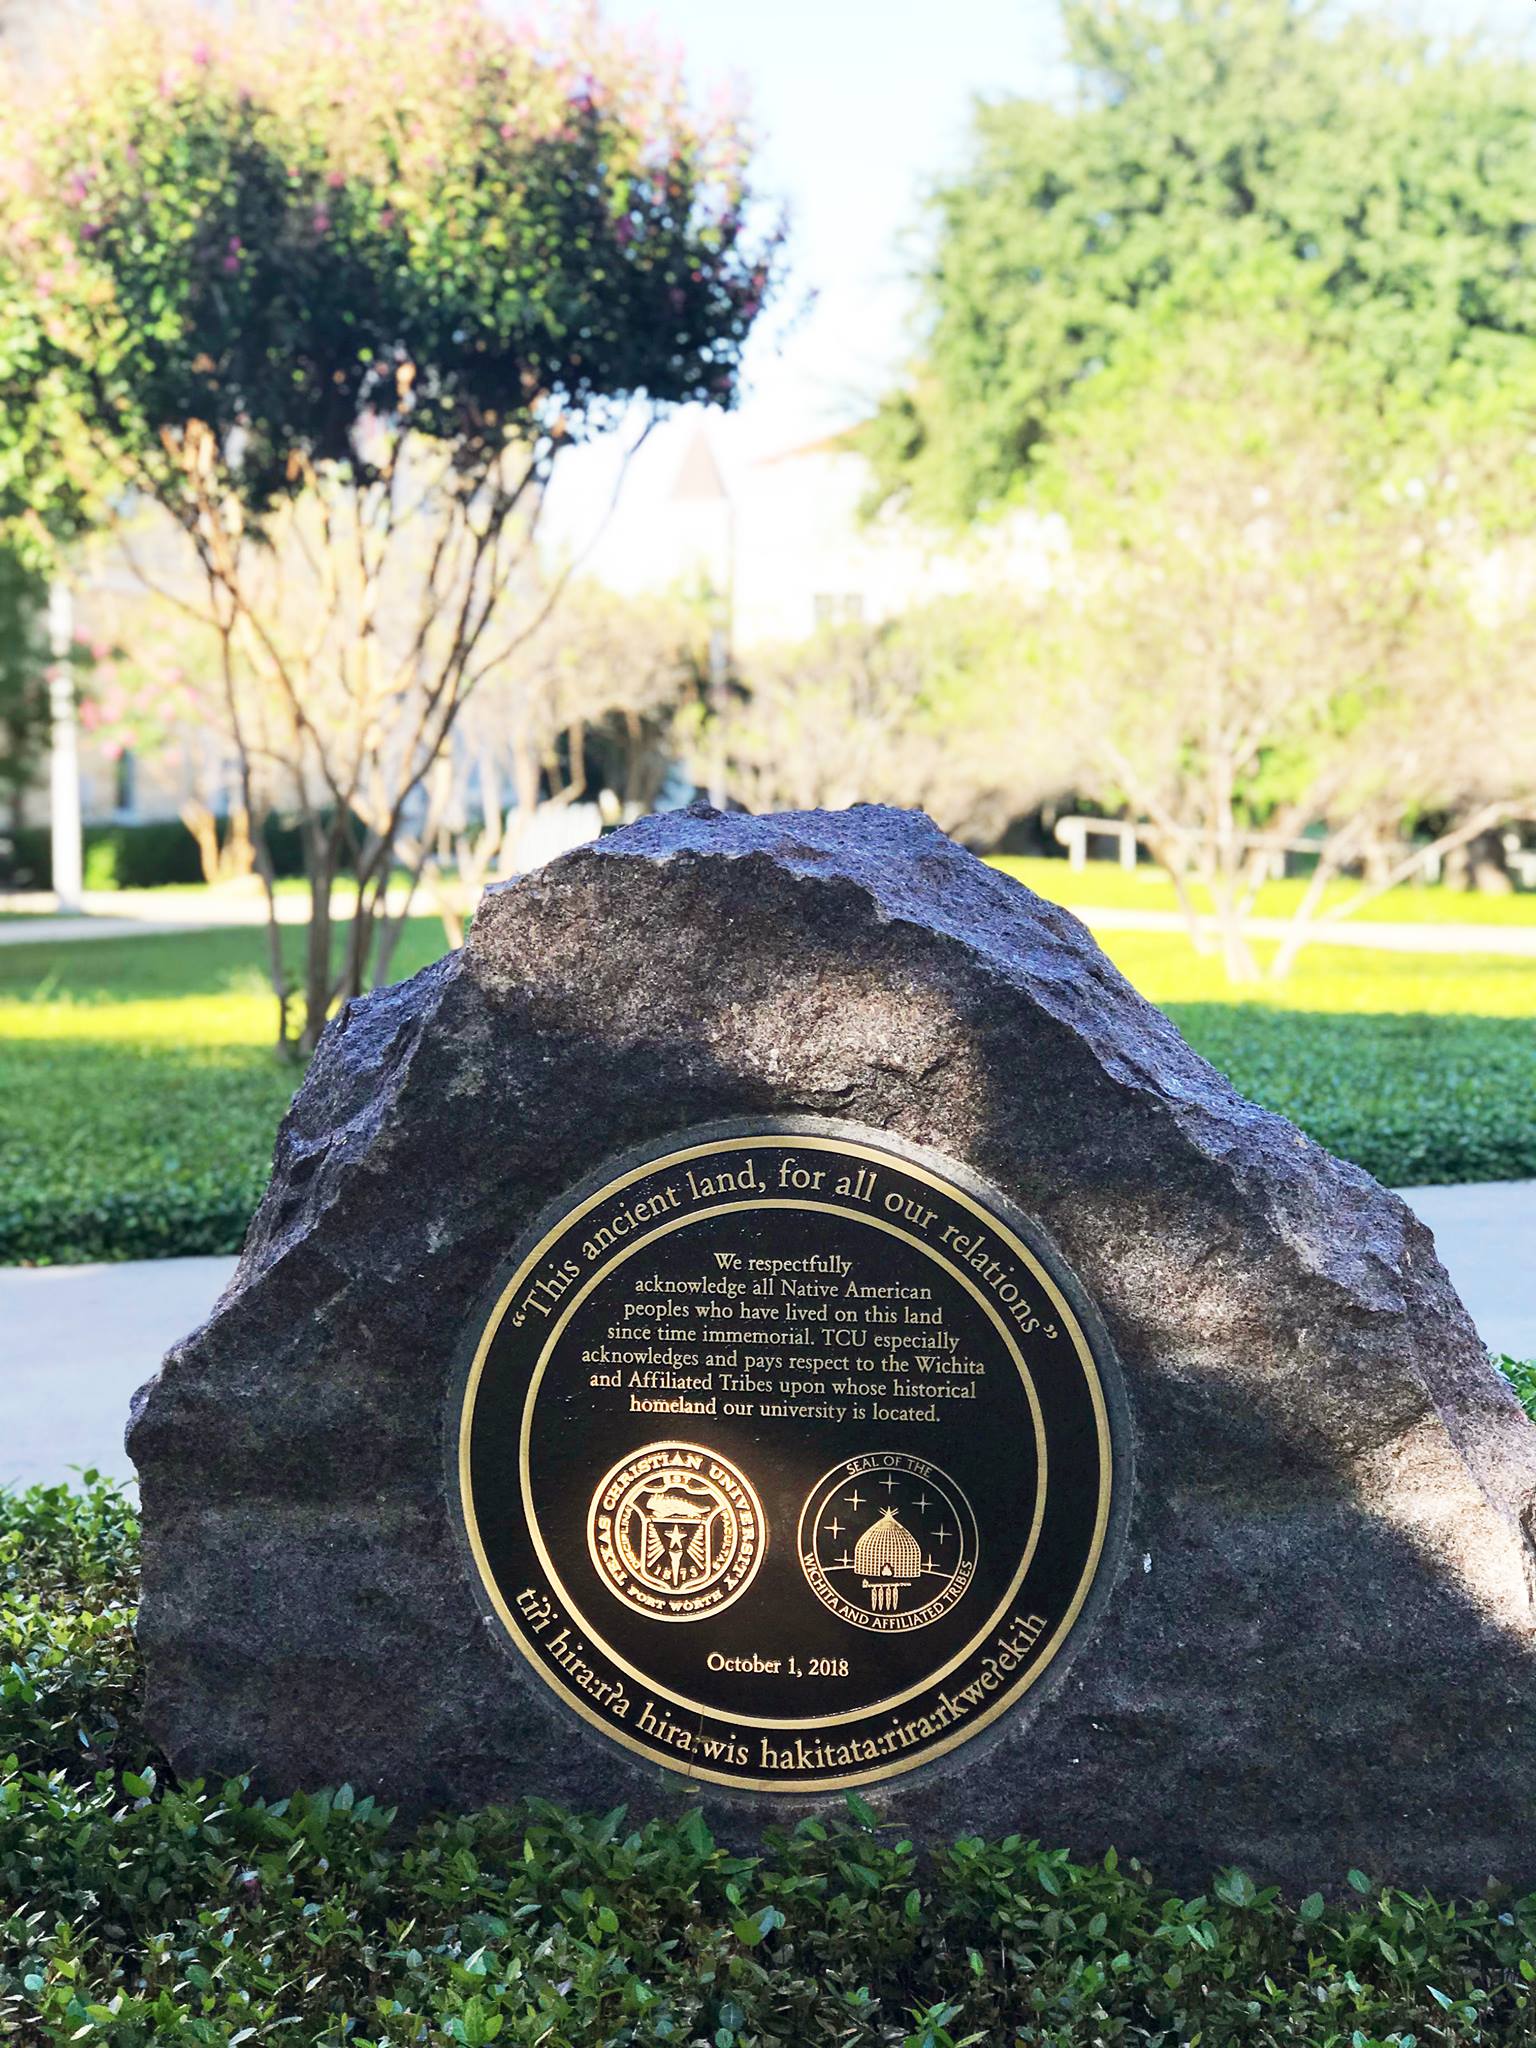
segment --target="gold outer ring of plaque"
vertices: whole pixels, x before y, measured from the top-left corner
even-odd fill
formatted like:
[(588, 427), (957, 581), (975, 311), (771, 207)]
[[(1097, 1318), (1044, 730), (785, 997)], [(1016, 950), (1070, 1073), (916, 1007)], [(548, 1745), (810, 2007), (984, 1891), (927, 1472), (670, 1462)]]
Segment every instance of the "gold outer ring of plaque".
[[(973, 1739), (1035, 1685), (1061, 1650), (1085, 1602), (1102, 1557), (1111, 1504), (1112, 1451), (1104, 1393), (1094, 1357), (1075, 1314), (1047, 1269), (1004, 1221), (961, 1186), (897, 1151), (867, 1145), (856, 1139), (799, 1131), (723, 1137), (650, 1158), (607, 1183), (564, 1214), (522, 1261), (493, 1306), (472, 1361), (462, 1404), (458, 1448), (460, 1499), (466, 1535), (485, 1592), (511, 1638), (540, 1680), (601, 1735), (677, 1777), (715, 1784), (727, 1790), (807, 1795), (876, 1783), (918, 1769)], [(601, 1716), (578, 1694), (558, 1681), (520, 1628), (489, 1566), (474, 1513), (470, 1458), (475, 1401), (489, 1351), (508, 1307), (550, 1245), (599, 1205), (650, 1174), (714, 1153), (790, 1146), (840, 1154), (886, 1166), (937, 1190), (993, 1230), (1041, 1285), (1072, 1340), (1089, 1391), (1095, 1419), (1100, 1481), (1091, 1548), (1073, 1597), (1044, 1650), (1016, 1684), (1002, 1693), (965, 1728), (911, 1757), (873, 1769), (859, 1768), (834, 1777), (764, 1779), (735, 1776), (665, 1756)], [(742, 1720), (708, 1709), (713, 1718)]]

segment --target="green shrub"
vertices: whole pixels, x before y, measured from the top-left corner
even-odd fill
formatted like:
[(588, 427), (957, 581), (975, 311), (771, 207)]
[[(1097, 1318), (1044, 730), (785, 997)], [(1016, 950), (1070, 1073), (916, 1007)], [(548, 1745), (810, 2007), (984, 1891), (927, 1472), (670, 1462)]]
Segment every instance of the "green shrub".
[[(83, 882), (87, 890), (139, 889), (202, 883), (203, 875), (197, 843), (179, 819), (86, 825), (83, 832)], [(26, 827), (8, 834), (9, 851), (0, 843), (0, 885), (46, 889), (52, 886), (51, 834), (47, 827)], [(305, 872), (302, 839), (298, 826), (273, 817), (267, 821), (265, 835), (277, 877), (298, 877)]]
[(0, 836), (0, 887), (47, 888), (51, 883), (51, 836), (48, 827), (26, 826), (12, 829)]
[(580, 1818), (543, 1803), (429, 1820), (410, 1832), (347, 1786), (264, 1801), (242, 1776), (218, 1785), (180, 1784), (142, 1732), (132, 1628), (137, 1523), (123, 1497), (88, 1473), (85, 1486), (0, 1496), (0, 1881), (0, 2034), (31, 2048), (262, 2043), (577, 2048), (947, 2048), (986, 2042), (1004, 2048), (1451, 2048), (1525, 2048), (1536, 2032), (1536, 1896), (1441, 1901), (1342, 1873), (1337, 1897), (1292, 1900), (1226, 1869), (1196, 1898), (1175, 1897), (1129, 1855), (1086, 1865), (1022, 1837), (918, 1848), (851, 1795), (846, 1816), (768, 1832), (752, 1855), (724, 1850), (682, 1798), (671, 1818), (631, 1827), (622, 1812)]
[(193, 836), (178, 819), (86, 827), (83, 878), (88, 889), (145, 888), (200, 882), (203, 878), (200, 856)]
[[(120, 888), (149, 888), (171, 884), (197, 883), (203, 879), (197, 844), (179, 819), (88, 825), (83, 830), (83, 882), (87, 890), (104, 891)], [(10, 835), (12, 849), (0, 880), (43, 889), (52, 887), (51, 835), (47, 827), (28, 827)]]
[(1495, 1361), (1511, 1382), (1527, 1413), (1536, 1421), (1536, 1360), (1520, 1360), (1504, 1355)]

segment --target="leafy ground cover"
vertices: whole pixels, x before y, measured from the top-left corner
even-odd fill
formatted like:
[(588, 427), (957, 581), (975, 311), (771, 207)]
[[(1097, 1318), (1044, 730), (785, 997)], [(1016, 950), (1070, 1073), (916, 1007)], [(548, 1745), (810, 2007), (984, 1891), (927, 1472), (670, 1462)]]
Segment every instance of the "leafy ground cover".
[(1341, 1871), (1336, 1895), (1286, 1899), (1238, 1870), (1219, 1871), (1199, 1896), (1177, 1897), (1128, 1855), (1089, 1864), (1021, 1838), (917, 1846), (852, 1797), (846, 1817), (771, 1832), (751, 1855), (719, 1847), (681, 1789), (671, 1818), (636, 1827), (621, 1812), (582, 1818), (540, 1803), (403, 1827), (347, 1786), (263, 1800), (244, 1777), (215, 1785), (178, 1783), (139, 1725), (140, 1675), (132, 1635), (138, 1531), (128, 1501), (88, 1473), (86, 1487), (0, 1495), (0, 1992), (0, 2034), (28, 2048), (266, 2043), (473, 2048), (494, 2041), (550, 2048), (1056, 2048), (1226, 2048), (1523, 2048), (1536, 2030), (1536, 1895), (1438, 1901)]
[[(236, 930), (0, 948), (0, 1261), (58, 1262), (234, 1250), (266, 1177), (273, 1134), (295, 1080), (269, 1054), (272, 1014), (258, 931)], [(1291, 980), (1233, 993), (1214, 962), (1198, 957), (1181, 935), (1107, 933), (1106, 947), (1124, 970), (1244, 1092), (1290, 1116), (1325, 1144), (1394, 1184), (1536, 1175), (1536, 962), (1490, 956), (1435, 956), (1323, 948), (1304, 956)], [(414, 971), (442, 950), (441, 925), (428, 917), (413, 922), (398, 958), (401, 973)]]

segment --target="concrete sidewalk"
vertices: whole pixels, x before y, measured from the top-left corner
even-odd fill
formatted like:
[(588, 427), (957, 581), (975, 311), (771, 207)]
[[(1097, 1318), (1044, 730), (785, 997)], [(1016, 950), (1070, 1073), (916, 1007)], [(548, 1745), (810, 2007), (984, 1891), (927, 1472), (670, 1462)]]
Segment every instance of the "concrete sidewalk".
[[(106, 1265), (0, 1270), (0, 1331), (4, 1331), (4, 1362), (0, 1364), (0, 1485), (67, 1479), (71, 1467), (93, 1466), (113, 1476), (132, 1476), (120, 1439), (131, 1393), (157, 1369), (163, 1351), (204, 1319), (235, 1267), (233, 1258), (188, 1258)], [(1439, 1252), (1490, 1349), (1519, 1358), (1536, 1357), (1536, 1181), (1402, 1190), (1436, 1235)]]
[[(1477, 954), (1536, 959), (1536, 925), (1460, 922), (1398, 922), (1348, 919), (1309, 927), (1307, 945), (1450, 956)], [(1087, 906), (1073, 911), (1092, 932), (1183, 933), (1186, 928), (1183, 918), (1174, 912)], [(1250, 919), (1244, 928), (1249, 939), (1282, 941), (1292, 928), (1285, 919), (1258, 917)], [(1214, 943), (1217, 936), (1216, 926), (1206, 918), (1202, 927)]]
[(106, 1475), (129, 1477), (132, 1471), (121, 1442), (132, 1391), (155, 1371), (165, 1350), (205, 1318), (236, 1265), (231, 1257), (200, 1257), (30, 1269), (0, 1268), (0, 1482), (15, 1485), (66, 1478), (71, 1467), (95, 1467)]
[[(265, 926), (267, 915), (265, 897), (257, 883), (219, 883), (209, 890), (151, 889), (84, 892), (81, 913), (57, 914), (51, 896), (0, 894), (0, 946), (50, 944), (205, 932), (210, 930)], [(310, 912), (307, 893), (285, 890), (276, 897), (277, 921), (290, 927), (306, 924)], [(333, 894), (333, 915), (349, 919), (355, 904), (355, 892), (342, 887)], [(407, 892), (397, 883), (388, 891), (388, 910), (395, 915), (408, 906)], [(431, 913), (431, 903), (424, 895), (419, 903), (423, 916)]]

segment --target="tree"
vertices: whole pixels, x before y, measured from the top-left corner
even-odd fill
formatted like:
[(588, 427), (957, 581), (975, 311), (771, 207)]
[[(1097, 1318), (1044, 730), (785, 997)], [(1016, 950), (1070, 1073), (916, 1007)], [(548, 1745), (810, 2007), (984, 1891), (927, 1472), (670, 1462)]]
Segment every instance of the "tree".
[(43, 625), (46, 603), (46, 583), (35, 567), (12, 550), (0, 548), (0, 798), (12, 831), (23, 825), (25, 796), (46, 751), (49, 719), (48, 691), (45, 676), (47, 645)]
[[(108, 509), (131, 564), (212, 636), (211, 672), (241, 760), (247, 811), (280, 801), (300, 816), (312, 891), (300, 1042), (312, 1045), (333, 1002), (367, 985), (405, 816), (468, 698), (539, 621), (525, 572), (542, 495), (556, 454), (642, 398), (649, 407), (733, 400), (742, 346), (771, 279), (775, 235), (757, 223), (739, 118), (693, 116), (672, 73), (577, 9), (545, 35), (503, 23), (479, 0), (301, 0), (291, 7), (109, 9), (48, 90), (14, 94), (4, 114), (20, 139), (18, 171), (0, 198), (0, 261), (19, 282), (28, 359), (0, 357), (0, 402), (35, 418), (39, 402), (64, 405), (94, 459), (159, 517), (148, 542), (118, 501)], [(344, 865), (356, 875), (357, 896), (339, 961), (332, 937), (332, 886)], [(286, 1049), (289, 993), (272, 913), (271, 961)]]
[(944, 600), (883, 623), (825, 627), (807, 641), (757, 650), (742, 662), (735, 688), (694, 725), (693, 772), (699, 780), (718, 768), (729, 796), (749, 809), (843, 807), (863, 801), (921, 806), (946, 830), (988, 844), (1031, 799), (1051, 793), (1050, 779), (1032, 788), (1017, 726), (1020, 708), (1013, 688), (1015, 620), (1004, 605)]
[(8, 598), (21, 608), (11, 614), (5, 685), (14, 806), (37, 765), (44, 728), (52, 755), (51, 821), (53, 885), (63, 903), (74, 906), (83, 876), (75, 678), (78, 650), (71, 627), (71, 549), (103, 505), (110, 482), (79, 433), (52, 368), (51, 354), (37, 309), (0, 240), (0, 552), (8, 564)]
[(1523, 368), (1536, 335), (1536, 275), (1528, 256), (1536, 221), (1536, 63), (1528, 52), (1410, 34), (1385, 18), (1347, 17), (1306, 0), (1064, 0), (1062, 14), (1079, 93), (1071, 106), (1013, 98), (977, 105), (968, 166), (932, 194), (930, 256), (919, 276), (924, 331), (911, 372), (866, 437), (885, 490), (907, 492), (921, 511), (949, 519), (971, 517), (1016, 493), (1055, 422), (1136, 339), (1146, 318), (1266, 306), (1299, 316), (1319, 364), (1347, 392), (1398, 411), (1498, 385)]
[[(673, 598), (624, 598), (591, 581), (576, 581), (515, 655), (490, 677), (467, 706), (454, 738), (424, 779), (421, 819), (401, 845), (413, 889), (425, 881), (452, 944), (459, 944), (465, 923), (486, 883), (520, 873), (540, 858), (540, 843), (578, 806), (612, 824), (652, 809), (673, 763), (678, 714), (697, 704), (707, 656), (707, 624), (698, 609)], [(397, 916), (386, 943), (392, 945), (400, 927)]]
[[(1078, 787), (1140, 821), (1141, 839), (1172, 877), (1197, 938), (1204, 923), (1191, 884), (1207, 892), (1229, 976), (1246, 980), (1255, 970), (1246, 925), (1279, 850), (1305, 834), (1317, 856), (1312, 879), (1274, 964), (1283, 974), (1322, 914), (1327, 883), (1364, 862), (1369, 874), (1352, 900), (1325, 913), (1346, 916), (1388, 885), (1505, 817), (1536, 815), (1536, 570), (1517, 535), (1536, 475), (1530, 438), (1461, 405), (1422, 420), (1416, 437), (1383, 448), (1370, 419), (1329, 406), (1326, 382), (1298, 325), (1289, 335), (1217, 321), (1144, 337), (1145, 363), (1126, 356), (1041, 454), (1039, 487), (1063, 513), (1076, 541), (1073, 572), (1043, 605), (1025, 647), (1028, 694), (1070, 738)], [(1455, 821), (1412, 853), (1398, 842), (1429, 812)]]

